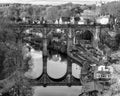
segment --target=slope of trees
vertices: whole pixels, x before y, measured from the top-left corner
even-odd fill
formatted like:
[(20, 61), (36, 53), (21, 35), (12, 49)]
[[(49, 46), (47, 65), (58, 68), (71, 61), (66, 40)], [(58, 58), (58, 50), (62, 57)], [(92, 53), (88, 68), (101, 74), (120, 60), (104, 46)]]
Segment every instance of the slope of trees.
[(109, 14), (115, 16), (113, 17), (118, 17), (119, 19), (120, 15), (120, 1), (116, 1), (112, 2), (102, 5), (101, 10), (101, 14), (106, 15), (104, 14)]
[[(20, 42), (20, 41), (17, 34), (15, 32), (10, 25), (13, 24), (10, 20), (11, 19), (9, 19), (5, 17), (1, 17), (0, 20), (0, 62), (1, 60), (0, 65), (2, 68), (1, 67), (0, 78), (0, 93), (6, 93), (10, 95), (6, 95), (7, 96), (15, 96), (17, 95), (13, 95), (15, 93), (18, 91), (22, 92), (21, 93), (17, 93), (18, 94), (24, 94), (23, 89), (26, 93), (27, 89), (27, 78), (26, 80), (24, 76), (24, 71), (26, 67), (26, 63), (23, 59), (22, 52), (22, 42)], [(8, 90), (13, 90), (10, 92), (12, 95), (11, 95), (9, 94)], [(19, 95), (22, 96), (29, 96), (27, 95)], [(17, 90), (16, 91), (16, 86), (17, 88), (19, 85), (19, 89), (18, 87)], [(26, 83), (24, 83), (25, 81)], [(16, 42), (17, 41), (19, 42)]]
[(90, 6), (77, 4), (68, 3), (66, 4), (56, 6), (46, 5), (48, 6), (32, 5), (22, 5), (22, 4), (18, 6), (16, 5), (12, 5), (7, 8), (0, 9), (0, 13), (2, 10), (2, 13), (1, 13), (3, 17), (5, 17), (9, 18), (9, 19), (14, 21), (16, 19), (26, 17), (30, 17), (30, 18), (35, 20), (36, 19), (42, 19), (40, 18), (44, 17), (48, 20), (55, 20), (60, 17), (76, 16), (77, 14), (81, 14), (83, 11), (84, 10), (88, 9), (93, 10), (95, 9), (93, 5)]

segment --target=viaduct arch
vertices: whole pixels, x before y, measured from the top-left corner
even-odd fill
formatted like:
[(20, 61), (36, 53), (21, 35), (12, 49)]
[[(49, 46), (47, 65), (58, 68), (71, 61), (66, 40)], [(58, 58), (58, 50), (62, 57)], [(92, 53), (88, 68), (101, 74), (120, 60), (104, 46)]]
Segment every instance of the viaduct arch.
[[(81, 56), (80, 58), (76, 57), (75, 56), (74, 52), (72, 52), (75, 45), (74, 38), (76, 38), (77, 29), (78, 30), (85, 32), (90, 32), (89, 36), (90, 35), (93, 36), (92, 43), (93, 41), (95, 45), (92, 46), (97, 47), (97, 44), (99, 39), (99, 35), (102, 29), (103, 30), (109, 30), (109, 26), (105, 25), (95, 25), (97, 26), (91, 25), (64, 25), (51, 24), (39, 25), (23, 24), (14, 24), (16, 25), (12, 25), (12, 26), (19, 35), (19, 36), (22, 41), (23, 35), (23, 31), (30, 28), (37, 29), (43, 34), (43, 73), (40, 77), (35, 80), (30, 80), (31, 84), (35, 85), (52, 86), (74, 86), (72, 85), (77, 86), (82, 85), (81, 81), (74, 78), (73, 79), (72, 72), (72, 63), (77, 62), (78, 62), (78, 65), (83, 67), (84, 66), (89, 66), (89, 64), (94, 63), (100, 64), (98, 63), (100, 62), (90, 59), (92, 58), (84, 58)], [(67, 55), (69, 56), (68, 60), (67, 71), (66, 75), (61, 78), (57, 80), (55, 80), (52, 78), (48, 76), (47, 71), (47, 61), (46, 63), (47, 55), (47, 34), (52, 31), (58, 29), (63, 29), (65, 30), (64, 33), (65, 34), (67, 35)], [(92, 31), (92, 35), (91, 33)], [(82, 51), (84, 52), (86, 51)], [(83, 53), (85, 54), (87, 53)], [(90, 38), (91, 40), (91, 37)]]

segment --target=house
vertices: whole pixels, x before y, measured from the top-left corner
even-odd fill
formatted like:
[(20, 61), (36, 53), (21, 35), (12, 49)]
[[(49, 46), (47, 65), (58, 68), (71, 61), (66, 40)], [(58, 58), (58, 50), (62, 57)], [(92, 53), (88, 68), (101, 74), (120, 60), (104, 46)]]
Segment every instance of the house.
[(79, 21), (78, 22), (79, 26), (80, 25), (86, 24), (86, 20), (81, 16)]
[(63, 17), (61, 18), (63, 23), (64, 24), (69, 24), (70, 22), (70, 17)]
[(94, 73), (94, 79), (98, 79), (109, 80), (111, 77), (112, 72), (113, 74), (113, 68), (110, 66), (101, 65), (97, 67), (96, 68), (96, 69)]
[(26, 16), (27, 17), (23, 17), (22, 20), (22, 21), (26, 23), (30, 23), (31, 22), (31, 18)]
[(70, 22), (70, 17), (61, 17), (55, 21), (55, 24), (69, 24)]
[(61, 17), (59, 20), (59, 24), (62, 24), (63, 22)]
[(55, 24), (78, 24), (78, 23), (80, 19), (80, 17), (61, 17), (55, 21)]
[[(87, 19), (83, 16), (77, 16), (75, 17), (60, 17), (59, 19), (55, 20), (54, 24), (78, 24), (82, 25), (83, 24), (87, 24), (88, 22), (87, 23), (88, 19)], [(89, 19), (89, 21), (90, 21), (90, 20)]]
[(109, 20), (110, 16), (108, 15), (104, 15), (106, 16), (101, 16), (97, 18), (96, 19), (96, 23), (98, 23), (104, 25), (109, 23)]
[(74, 17), (71, 17), (70, 23), (72, 24), (76, 24), (75, 23)]
[(57, 19), (56, 21), (55, 19), (55, 24), (59, 24), (59, 19)]

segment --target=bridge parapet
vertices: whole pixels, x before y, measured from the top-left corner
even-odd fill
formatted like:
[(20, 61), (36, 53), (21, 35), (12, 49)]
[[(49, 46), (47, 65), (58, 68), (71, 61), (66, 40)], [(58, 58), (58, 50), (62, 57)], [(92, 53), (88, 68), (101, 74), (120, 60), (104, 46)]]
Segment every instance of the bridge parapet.
[(12, 24), (11, 27), (21, 27), (34, 28), (41, 28), (45, 27), (48, 28), (46, 27), (53, 28), (83, 28), (90, 27), (95, 28), (95, 26), (101, 26), (101, 28), (107, 28), (105, 27), (109, 28), (111, 26), (109, 25), (102, 25), (98, 24), (94, 25), (85, 25), (71, 24), (28, 24), (24, 23), (21, 23), (17, 24)]

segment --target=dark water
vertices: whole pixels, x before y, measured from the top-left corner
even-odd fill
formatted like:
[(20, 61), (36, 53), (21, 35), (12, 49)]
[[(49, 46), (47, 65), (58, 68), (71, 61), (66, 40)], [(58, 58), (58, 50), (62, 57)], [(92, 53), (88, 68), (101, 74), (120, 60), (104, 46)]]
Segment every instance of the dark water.
[(38, 86), (40, 87), (34, 87), (35, 91), (34, 96), (78, 96), (80, 94), (81, 88), (80, 86), (66, 87), (55, 86), (47, 87), (46, 88), (42, 87)]

